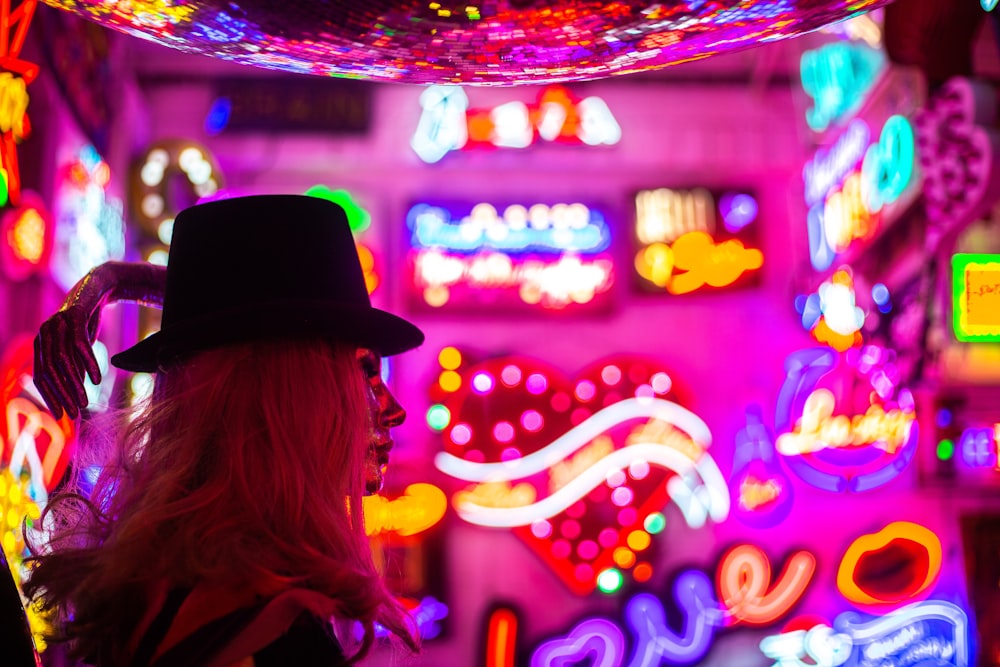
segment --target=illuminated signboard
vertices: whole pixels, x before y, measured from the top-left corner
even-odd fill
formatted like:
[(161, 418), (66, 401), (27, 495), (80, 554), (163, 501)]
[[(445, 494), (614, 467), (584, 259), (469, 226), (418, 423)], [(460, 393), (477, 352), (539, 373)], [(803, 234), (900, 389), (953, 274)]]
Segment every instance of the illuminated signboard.
[(55, 229), (52, 218), (43, 199), (33, 192), (25, 191), (18, 206), (6, 209), (0, 215), (0, 268), (7, 279), (14, 281), (20, 281), (40, 272), (46, 268), (52, 251)]
[(821, 489), (833, 492), (861, 492), (882, 486), (896, 478), (912, 461), (917, 446), (918, 434), (913, 395), (909, 390), (898, 386), (899, 374), (893, 351), (873, 345), (838, 353), (830, 349), (806, 349), (791, 354), (785, 364), (787, 375), (778, 397), (776, 413), (777, 449), (791, 470), (805, 481)]
[(846, 41), (827, 44), (817, 49), (805, 50), (800, 59), (801, 86), (812, 99), (814, 105), (806, 111), (806, 120), (811, 129), (818, 132), (826, 130), (829, 126), (849, 117), (857, 111), (885, 68), (887, 59), (882, 51), (863, 43)]
[(856, 242), (870, 239), (911, 197), (903, 195), (916, 190), (910, 186), (914, 182), (916, 147), (913, 127), (907, 118), (899, 114), (888, 117), (876, 139), (865, 120), (853, 119), (833, 145), (819, 150), (803, 169), (806, 204), (809, 208), (807, 220), (811, 264), (820, 271), (828, 269), (839, 254), (844, 252)]
[(204, 146), (192, 141), (171, 140), (158, 142), (149, 148), (132, 173), (131, 207), (137, 220), (146, 233), (163, 245), (169, 245), (175, 216), (182, 210), (196, 203), (201, 199), (215, 194), (223, 185), (221, 174), (213, 156)]
[(68, 290), (92, 268), (105, 261), (123, 259), (125, 250), (125, 234), (122, 201), (107, 195), (107, 187), (111, 178), (110, 168), (92, 145), (82, 148), (74, 160), (61, 169), (57, 195), (56, 234), (51, 273), (60, 286)]
[(675, 502), (690, 528), (724, 520), (729, 513), (729, 494), (718, 466), (707, 450), (712, 437), (703, 420), (676, 402), (670, 377), (655, 360), (639, 357), (620, 357), (593, 364), (572, 380), (540, 361), (510, 356), (467, 365), (456, 348), (445, 348), (438, 357), (443, 370), (430, 394), (439, 401), (427, 412), (428, 425), (441, 434), (445, 449), (435, 457), (435, 465), (452, 478), (472, 484), (452, 497), (460, 519), (481, 526), (510, 529), (533, 549), (570, 590), (582, 595), (597, 589), (610, 593), (620, 588), (626, 575), (641, 583), (652, 578), (656, 549), (655, 535), (663, 531), (666, 521), (663, 511), (668, 502)]
[(996, 166), (995, 146), (1000, 142), (1000, 134), (995, 127), (997, 118), (994, 86), (955, 76), (942, 85), (915, 116), (915, 124), (920, 143), (920, 163), (926, 184), (923, 190), (924, 207), (929, 220), (947, 229), (960, 228), (988, 211), (1000, 194), (1000, 170)]
[(424, 162), (436, 163), (450, 151), (468, 148), (526, 148), (539, 141), (583, 145), (614, 145), (621, 139), (621, 129), (606, 103), (600, 97), (589, 97), (578, 100), (563, 86), (550, 86), (543, 89), (537, 103), (531, 106), (519, 101), (509, 102), (490, 109), (470, 110), (468, 98), (462, 87), (433, 85), (421, 92), (420, 103), (423, 110), (416, 130), (411, 140), (411, 147)]
[(736, 518), (753, 527), (770, 527), (782, 521), (790, 512), (793, 500), (793, 491), (791, 482), (779, 463), (772, 436), (762, 421), (759, 409), (755, 406), (747, 410), (745, 427), (737, 433), (733, 461), (733, 471), (729, 481), (730, 494), (733, 500), (733, 513)]
[(767, 637), (759, 645), (764, 656), (775, 660), (773, 667), (841, 666), (856, 667), (970, 667), (971, 655), (967, 614), (959, 607), (946, 601), (930, 600), (914, 603), (883, 616), (866, 618), (853, 612), (844, 612), (835, 619), (833, 627), (820, 623), (808, 629), (798, 629)]
[(713, 191), (705, 188), (685, 189), (661, 188), (641, 191), (635, 197), (636, 214), (635, 233), (638, 248), (634, 256), (634, 270), (644, 290), (684, 294), (709, 288), (716, 289), (749, 282), (763, 265), (763, 253), (752, 246), (756, 244), (756, 222), (758, 215), (758, 203), (754, 195), (744, 191)]
[(863, 342), (862, 328), (866, 317), (865, 311), (856, 305), (856, 298), (852, 274), (848, 266), (837, 270), (828, 280), (822, 283), (816, 292), (801, 300), (797, 299), (796, 304), (800, 311), (802, 324), (811, 334), (816, 341), (828, 345), (834, 349), (841, 352), (853, 347), (859, 347)]
[(331, 201), (344, 209), (350, 228), (356, 239), (356, 247), (361, 265), (368, 293), (372, 294), (380, 283), (379, 275), (376, 270), (374, 252), (365, 244), (357, 241), (357, 236), (367, 230), (371, 224), (371, 217), (367, 210), (361, 207), (350, 192), (342, 189), (332, 189), (324, 185), (316, 185), (306, 190), (303, 194)]
[[(935, 584), (941, 571), (942, 557), (942, 545), (937, 535), (922, 525), (905, 521), (895, 521), (875, 533), (860, 536), (851, 543), (844, 555), (837, 573), (837, 587), (846, 599), (859, 606), (892, 606), (919, 597)], [(884, 576), (891, 570), (894, 576)]]
[[(771, 580), (771, 563), (762, 550), (751, 544), (741, 544), (729, 550), (720, 562), (716, 575), (720, 588), (714, 590), (709, 576), (701, 570), (690, 569), (680, 572), (673, 580), (671, 605), (665, 605), (659, 596), (646, 592), (635, 593), (625, 604), (621, 623), (602, 617), (589, 617), (578, 623), (568, 633), (543, 641), (531, 652), (530, 667), (556, 667), (566, 665), (622, 666), (692, 665), (703, 659), (711, 649), (716, 634), (749, 621), (748, 613), (753, 613), (754, 622), (771, 623), (786, 615), (800, 599), (815, 572), (815, 559), (809, 552), (800, 551), (791, 555), (781, 573)], [(735, 594), (726, 588), (731, 585), (736, 587)]]
[(608, 304), (608, 292), (613, 282), (613, 265), (609, 249), (611, 237), (610, 227), (600, 212), (581, 203), (495, 206), (489, 203), (447, 206), (424, 203), (412, 206), (407, 217), (411, 251), (409, 260), (415, 301), (423, 307), (469, 309), (505, 307), (523, 308), (529, 307), (553, 310), (602, 307)]
[(3, 38), (0, 42), (0, 93), (4, 101), (0, 116), (0, 207), (8, 202), (16, 205), (20, 203), (21, 183), (16, 146), (29, 136), (31, 127), (27, 112), (29, 97), (25, 88), (38, 76), (39, 66), (19, 58), (30, 23), (37, 5), (37, 0), (24, 0), (13, 10), (10, 2), (4, 2), (0, 8), (0, 28), (3, 32)]
[(957, 340), (965, 342), (973, 342), (1000, 341), (1000, 254), (973, 254), (959, 253), (952, 256), (953, 329)]

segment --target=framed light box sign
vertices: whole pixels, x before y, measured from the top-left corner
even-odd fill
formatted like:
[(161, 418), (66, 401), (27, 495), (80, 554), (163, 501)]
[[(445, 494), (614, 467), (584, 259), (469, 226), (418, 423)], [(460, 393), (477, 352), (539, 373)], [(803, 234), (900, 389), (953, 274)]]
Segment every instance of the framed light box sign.
[(984, 254), (960, 253), (952, 256), (953, 327), (957, 340), (964, 342), (1000, 342), (1000, 254)]
[(520, 202), (420, 202), (412, 205), (407, 212), (409, 302), (415, 310), (460, 313), (522, 312), (527, 313), (604, 313), (610, 309), (615, 272), (611, 251), (612, 229), (601, 207), (576, 201), (542, 202), (527, 200)]
[(636, 285), (644, 292), (682, 295), (758, 285), (765, 256), (759, 248), (759, 203), (756, 195), (746, 188), (661, 187), (638, 191), (634, 196), (633, 261), (632, 274)]

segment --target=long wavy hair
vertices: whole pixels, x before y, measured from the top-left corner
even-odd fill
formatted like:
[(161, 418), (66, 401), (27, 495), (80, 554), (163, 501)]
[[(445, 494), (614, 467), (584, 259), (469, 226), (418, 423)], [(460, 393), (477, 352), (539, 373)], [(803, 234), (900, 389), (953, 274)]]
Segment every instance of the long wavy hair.
[(26, 593), (52, 615), (57, 631), (54, 641), (68, 641), (74, 657), (107, 656), (112, 664), (123, 663), (138, 623), (148, 609), (155, 586), (192, 587), (205, 582), (254, 592), (265, 598), (292, 587), (309, 588), (335, 600), (340, 619), (360, 622), (365, 632), (352, 662), (364, 657), (373, 643), (375, 622), (383, 624), (413, 650), (417, 642), (409, 618), (385, 588), (373, 562), (363, 523), (364, 465), (372, 419), (366, 399), (367, 386), (353, 347), (324, 341), (285, 341), (244, 344), (207, 351), (157, 374), (152, 395), (133, 412), (116, 415), (117, 428), (103, 438), (101, 429), (81, 445), (79, 466), (99, 462), (101, 472), (91, 493), (68, 487), (49, 502), (40, 524), (50, 529), (45, 544), (34, 547)]

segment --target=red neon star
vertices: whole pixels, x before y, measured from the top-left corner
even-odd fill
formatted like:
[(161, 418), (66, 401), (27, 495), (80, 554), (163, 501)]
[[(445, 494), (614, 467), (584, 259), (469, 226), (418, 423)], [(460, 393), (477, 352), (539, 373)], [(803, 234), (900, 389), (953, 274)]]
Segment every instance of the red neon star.
[[(38, 0), (23, 0), (17, 8), (12, 10), (10, 0), (0, 0), (0, 69), (20, 76), (25, 86), (31, 83), (39, 74), (39, 65), (18, 58), (24, 42)], [(25, 110), (18, 134), (14, 132), (14, 124), (0, 135), (0, 165), (6, 172), (6, 186), (10, 203), (17, 205), (20, 199), (20, 179), (16, 148), (16, 143), (30, 135), (30, 122)], [(0, 90), (0, 115), (9, 114), (13, 115), (17, 101), (11, 92)]]

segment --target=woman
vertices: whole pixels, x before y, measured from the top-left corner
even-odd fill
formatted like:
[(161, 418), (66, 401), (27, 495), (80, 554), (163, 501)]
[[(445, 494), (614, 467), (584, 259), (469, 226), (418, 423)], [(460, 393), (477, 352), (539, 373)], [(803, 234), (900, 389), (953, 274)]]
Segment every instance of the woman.
[[(134, 416), (130, 414), (102, 451), (83, 451), (101, 459), (101, 474), (88, 496), (70, 488), (50, 501), (42, 524), (54, 530), (47, 544), (37, 550), (26, 592), (54, 614), (60, 639), (70, 642), (72, 654), (100, 666), (167, 667), (174, 665), (337, 665), (360, 660), (371, 646), (377, 621), (415, 650), (416, 641), (405, 614), (384, 587), (373, 565), (364, 531), (361, 495), (377, 491), (393, 444), (389, 431), (406, 416), (380, 377), (381, 357), (417, 347), (424, 337), (411, 323), (372, 307), (344, 210), (328, 201), (302, 196), (258, 196), (224, 200), (192, 207), (177, 215), (166, 272), (112, 265), (84, 279), (36, 339), (36, 385), (54, 411), (64, 407), (74, 417), (87, 401), (81, 390), (84, 373), (100, 381), (90, 347), (73, 337), (94, 336), (97, 312), (108, 298), (157, 301), (156, 290), (163, 285), (161, 330), (113, 358), (111, 363), (124, 370), (156, 373), (153, 393)], [(358, 622), (364, 630), (357, 650), (341, 651)], [(130, 274), (140, 282), (128, 288), (108, 276)]]

